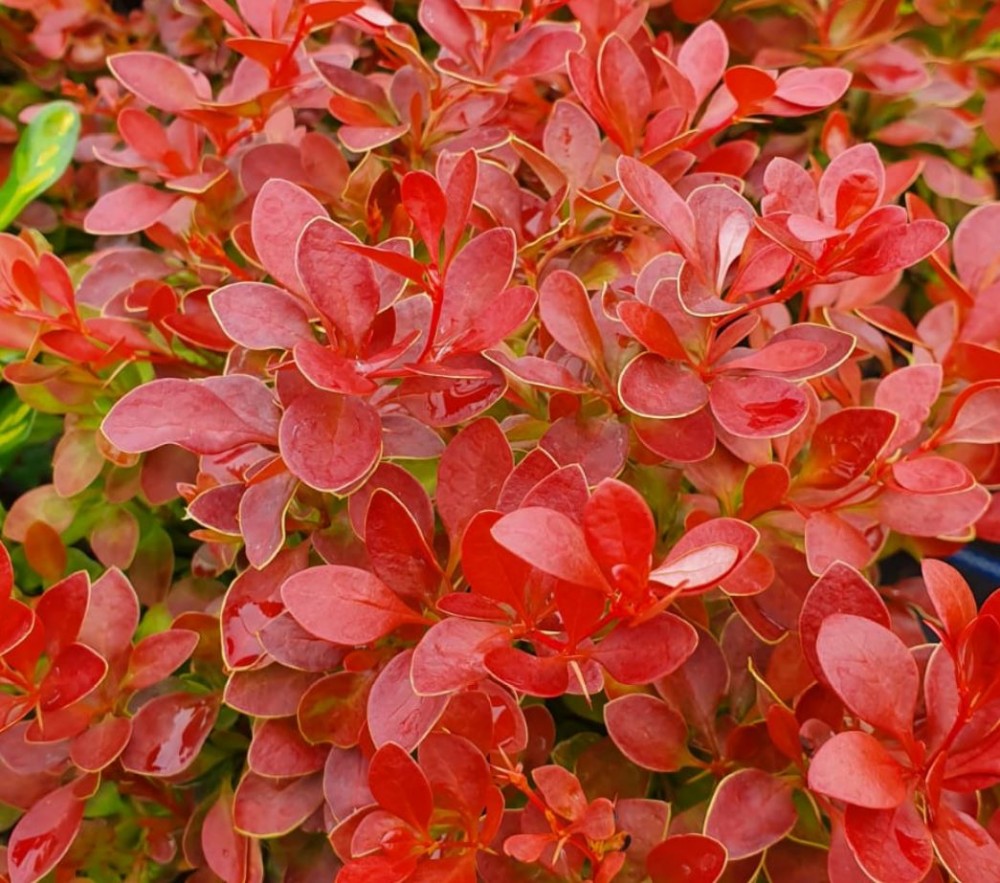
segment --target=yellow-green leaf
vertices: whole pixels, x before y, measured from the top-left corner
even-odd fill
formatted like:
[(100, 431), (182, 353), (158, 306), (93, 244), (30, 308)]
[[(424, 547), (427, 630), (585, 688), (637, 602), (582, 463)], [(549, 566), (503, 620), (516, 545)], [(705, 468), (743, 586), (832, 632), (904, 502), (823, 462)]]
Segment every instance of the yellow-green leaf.
[(67, 101), (55, 101), (44, 106), (34, 117), (23, 132), (14, 151), (9, 176), (0, 189), (0, 231), (10, 225), (26, 205), (50, 187), (65, 171), (71, 160), (80, 133), (80, 117), (76, 108)]

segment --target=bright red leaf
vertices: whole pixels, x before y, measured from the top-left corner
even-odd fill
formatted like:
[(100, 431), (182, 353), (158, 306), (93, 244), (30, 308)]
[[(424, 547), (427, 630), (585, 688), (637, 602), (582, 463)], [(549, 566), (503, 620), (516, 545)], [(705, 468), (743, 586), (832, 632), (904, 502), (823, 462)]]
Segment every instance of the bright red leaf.
[(422, 621), (421, 617), (403, 603), (383, 582), (368, 572), (352, 567), (329, 565), (307, 569), (291, 576), (282, 585), (281, 596), (290, 613), (310, 633), (325, 640), (349, 646), (374, 642), (406, 623)]

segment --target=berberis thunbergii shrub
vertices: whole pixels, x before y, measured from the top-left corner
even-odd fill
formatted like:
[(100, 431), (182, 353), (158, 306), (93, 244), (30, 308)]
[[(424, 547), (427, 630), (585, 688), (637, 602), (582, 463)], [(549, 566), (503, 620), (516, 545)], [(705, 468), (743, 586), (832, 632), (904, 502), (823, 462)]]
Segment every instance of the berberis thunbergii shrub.
[[(145, 0), (19, 0), (0, 9), (0, 51), (12, 77), (0, 90), (0, 139), (12, 173), (4, 200), (17, 225), (0, 237), (0, 497), (5, 501), (0, 574), (0, 874), (13, 883), (47, 880), (334, 883), (816, 883), (1000, 881), (1000, 600), (980, 608), (947, 557), (972, 537), (1000, 540), (1000, 203), (992, 202), (1000, 131), (1000, 6), (970, 0), (753, 2), (594, 0)], [(891, 577), (880, 563), (900, 552), (922, 561), (922, 577)], [(57, 96), (63, 103), (42, 139), (19, 128)], [(80, 119), (74, 162), (43, 198), (29, 202), (64, 169)]]

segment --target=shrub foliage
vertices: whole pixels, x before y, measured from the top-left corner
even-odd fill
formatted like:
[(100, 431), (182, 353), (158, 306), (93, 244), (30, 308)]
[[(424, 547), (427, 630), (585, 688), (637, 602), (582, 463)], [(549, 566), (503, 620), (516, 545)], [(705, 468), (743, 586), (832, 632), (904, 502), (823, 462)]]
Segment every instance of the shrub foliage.
[[(5, 165), (28, 175), (13, 149), (19, 128), (50, 97), (72, 101), (83, 123), (73, 165), (0, 239), (0, 462), (5, 506), (0, 564), (0, 869), (12, 883), (54, 880), (330, 883), (705, 883), (1000, 881), (1000, 600), (978, 605), (959, 573), (941, 560), (972, 538), (1000, 538), (1000, 203), (992, 202), (1000, 131), (1000, 6), (975, 0), (745, 2), (601, 0), (145, 0), (8, 0), (0, 13), (0, 47), (21, 80), (3, 88)], [(881, 564), (899, 552), (921, 561), (920, 576), (898, 578)], [(31, 143), (54, 163), (67, 146)]]

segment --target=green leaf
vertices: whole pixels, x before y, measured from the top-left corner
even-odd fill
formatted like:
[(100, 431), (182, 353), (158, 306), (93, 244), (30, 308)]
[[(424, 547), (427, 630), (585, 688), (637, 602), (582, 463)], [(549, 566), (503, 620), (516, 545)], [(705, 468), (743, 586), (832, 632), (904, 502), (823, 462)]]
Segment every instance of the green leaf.
[(23, 132), (13, 153), (10, 174), (0, 190), (0, 230), (5, 229), (14, 221), (26, 205), (46, 190), (61, 177), (70, 163), (80, 131), (80, 117), (76, 108), (67, 101), (55, 101), (44, 106), (34, 117)]
[(34, 411), (29, 405), (20, 401), (12, 387), (2, 387), (0, 391), (0, 470), (28, 439), (31, 433), (34, 417)]
[(127, 805), (122, 798), (116, 785), (112, 782), (104, 782), (93, 796), (88, 800), (85, 810), (85, 817), (92, 819), (109, 817), (118, 815), (127, 810)]

